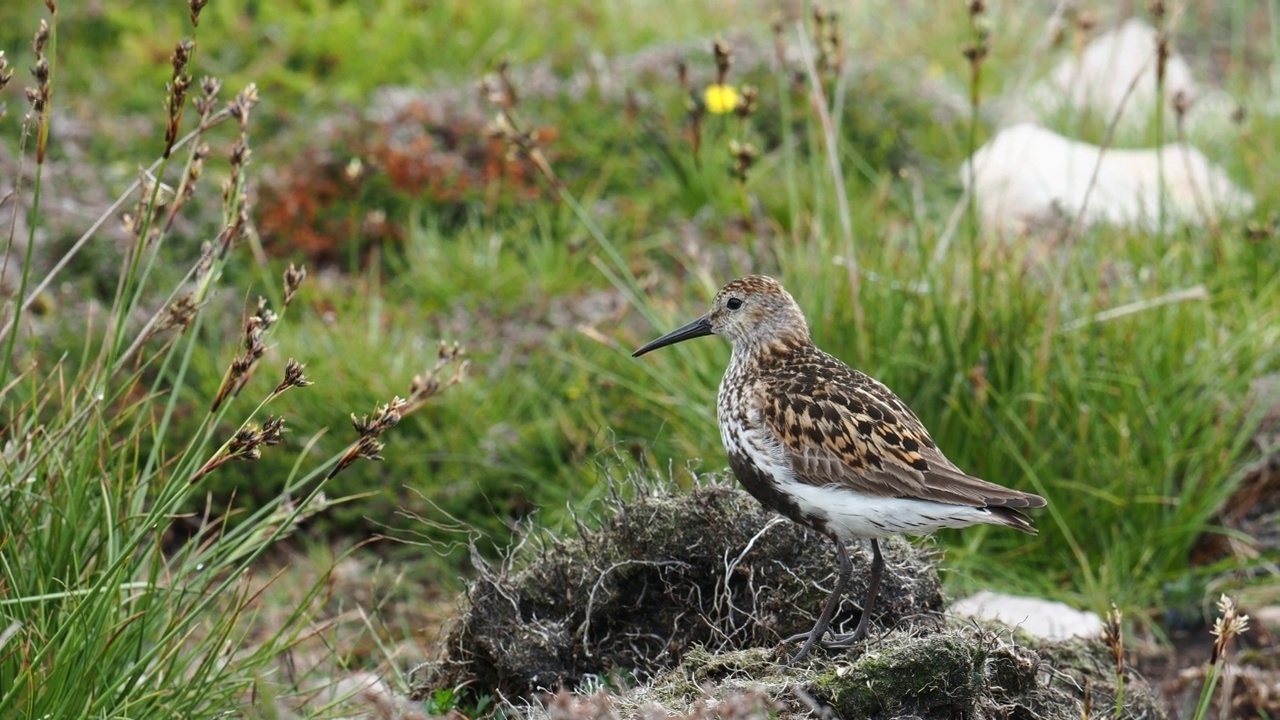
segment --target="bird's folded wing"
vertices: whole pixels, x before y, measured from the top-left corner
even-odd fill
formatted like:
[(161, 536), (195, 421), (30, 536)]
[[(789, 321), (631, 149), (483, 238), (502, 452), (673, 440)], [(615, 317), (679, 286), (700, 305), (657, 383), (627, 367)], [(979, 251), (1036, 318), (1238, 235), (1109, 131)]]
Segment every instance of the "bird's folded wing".
[(937, 449), (919, 420), (899, 401), (890, 405), (870, 392), (859, 392), (856, 398), (829, 391), (816, 397), (812, 394), (797, 403), (794, 395), (757, 393), (755, 406), (760, 418), (784, 448), (797, 481), (818, 486), (838, 485), (867, 495), (916, 499), (976, 507), (1033, 507), (1039, 498), (973, 477), (959, 470)]

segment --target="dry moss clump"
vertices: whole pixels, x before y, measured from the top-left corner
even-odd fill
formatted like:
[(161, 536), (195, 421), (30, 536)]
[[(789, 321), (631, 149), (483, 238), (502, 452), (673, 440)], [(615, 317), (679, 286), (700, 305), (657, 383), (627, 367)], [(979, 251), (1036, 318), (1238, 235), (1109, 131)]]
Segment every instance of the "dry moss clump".
[[(536, 698), (540, 693), (584, 688), (614, 675), (644, 681), (676, 666), (696, 647), (712, 655), (752, 648), (767, 648), (779, 661), (796, 648), (780, 645), (780, 639), (808, 631), (834, 580), (837, 562), (829, 540), (767, 511), (735, 485), (712, 482), (687, 493), (649, 492), (627, 502), (617, 500), (597, 530), (581, 530), (577, 537), (527, 546), (524, 552), (498, 568), (483, 566), (467, 594), (469, 606), (447, 635), (445, 658), (422, 669), (414, 683), (422, 698), (437, 689), (463, 687), (513, 700)], [(884, 546), (887, 569), (874, 621), (882, 629), (936, 617), (943, 601), (935, 568), (924, 551), (896, 540)], [(869, 552), (854, 548), (855, 575), (834, 623), (840, 629), (851, 629), (860, 616), (856, 602), (865, 592)]]
[[(1137, 678), (1126, 675), (1122, 709), (1116, 713), (1115, 671), (1108, 649), (1096, 641), (1030, 646), (1018, 643), (1015, 633), (957, 621), (945, 626), (937, 620), (942, 601), (935, 569), (923, 552), (900, 540), (886, 544), (888, 571), (873, 639), (847, 651), (816, 650), (803, 665), (790, 669), (783, 664), (795, 648), (779, 639), (808, 630), (831, 584), (836, 561), (827, 539), (768, 513), (735, 485), (712, 483), (683, 494), (651, 490), (630, 501), (615, 500), (595, 530), (580, 530), (575, 538), (526, 543), (516, 557), (498, 567), (483, 567), (468, 593), (469, 607), (447, 635), (445, 658), (422, 669), (414, 683), (419, 700), (439, 689), (466, 687), (473, 696), (497, 696), (508, 715), (533, 720), (615, 720), (635, 718), (753, 720), (819, 717), (876, 718), (1032, 718), (1064, 720), (1098, 716), (1135, 719), (1163, 717), (1158, 701)], [(855, 599), (865, 592), (867, 553), (857, 552), (855, 577), (836, 621), (847, 629), (859, 619)]]

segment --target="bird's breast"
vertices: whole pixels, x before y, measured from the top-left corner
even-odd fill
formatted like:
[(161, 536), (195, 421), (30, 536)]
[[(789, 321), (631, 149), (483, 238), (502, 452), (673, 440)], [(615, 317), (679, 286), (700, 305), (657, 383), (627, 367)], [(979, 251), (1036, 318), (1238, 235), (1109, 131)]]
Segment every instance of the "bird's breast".
[(765, 424), (758, 408), (752, 404), (752, 388), (745, 384), (727, 388), (722, 384), (718, 401), (718, 419), (722, 438), (734, 475), (746, 490), (766, 507), (774, 510), (799, 523), (827, 532), (825, 515), (799, 506), (787, 488), (795, 484), (794, 472), (781, 442)]

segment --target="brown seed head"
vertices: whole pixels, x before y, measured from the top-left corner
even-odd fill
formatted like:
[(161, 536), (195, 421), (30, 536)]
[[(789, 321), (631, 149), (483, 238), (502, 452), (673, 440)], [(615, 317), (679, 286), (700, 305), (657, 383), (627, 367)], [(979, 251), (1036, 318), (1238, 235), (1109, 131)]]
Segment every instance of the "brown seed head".
[(212, 410), (216, 410), (227, 397), (237, 395), (248, 382), (257, 363), (265, 352), (265, 334), (278, 319), (277, 315), (267, 307), (265, 298), (260, 297), (254, 312), (245, 319), (243, 334), (244, 353), (233, 360), (226, 374), (212, 405)]
[(395, 396), (389, 404), (377, 407), (371, 416), (351, 416), (352, 425), (360, 436), (341, 456), (327, 477), (333, 477), (358, 459), (382, 460), (380, 453), (384, 446), (378, 438), (387, 430), (400, 422), (404, 416), (419, 409), (427, 398), (449, 386), (461, 381), (466, 371), (467, 362), (458, 362), (453, 376), (447, 380), (441, 381), (438, 376), (445, 366), (458, 360), (465, 352), (456, 342), (451, 345), (442, 342), (439, 347), (437, 363), (424, 375), (415, 377), (411, 386), (409, 400)]
[(260, 440), (262, 444), (270, 446), (278, 445), (282, 440), (284, 429), (285, 419), (282, 415), (277, 417), (269, 417), (263, 425), (260, 435)]
[(284, 285), (284, 303), (286, 307), (290, 304), (298, 289), (305, 280), (307, 276), (307, 271), (305, 266), (296, 266), (291, 262), (285, 272), (283, 277)]
[(439, 344), (437, 353), (439, 362), (446, 363), (456, 360), (465, 354), (465, 349), (456, 341), (451, 344), (442, 340)]
[(227, 456), (248, 460), (256, 460), (261, 456), (257, 448), (259, 441), (259, 433), (255, 426), (249, 425), (238, 430), (229, 442), (227, 452)]
[(216, 78), (205, 76), (200, 80), (200, 87), (202, 95), (194, 100), (194, 104), (201, 118), (202, 126), (207, 127), (218, 104), (217, 97), (221, 88), (221, 81)]
[(211, 268), (217, 246), (214, 242), (205, 241), (201, 245), (200, 257), (195, 267), (195, 277), (200, 278), (207, 274)]
[(502, 59), (498, 64), (494, 72), (484, 77), (478, 84), (478, 88), (483, 99), (498, 108), (505, 110), (511, 110), (517, 103), (517, 98), (510, 72), (510, 65), (508, 60)]
[(1174, 95), (1172, 99), (1172, 107), (1180, 119), (1184, 116), (1192, 105), (1195, 100), (1185, 90), (1179, 89)]
[(37, 32), (34, 36), (32, 45), (33, 53), (37, 56), (43, 56), (45, 47), (50, 35), (50, 27), (46, 19), (41, 19)]
[(200, 14), (209, 0), (189, 0), (190, 18), (193, 25), (198, 27)]
[(178, 203), (184, 203), (194, 196), (197, 183), (203, 175), (204, 164), (210, 152), (209, 146), (205, 143), (201, 143), (193, 148), (189, 167), (181, 187), (181, 196)]
[(361, 438), (357, 445), (356, 452), (356, 458), (372, 461), (381, 461), (385, 458), (380, 454), (385, 446), (382, 442), (375, 437), (370, 436), (366, 436)]
[(750, 143), (741, 143), (735, 140), (730, 140), (730, 153), (733, 160), (732, 173), (736, 180), (741, 183), (746, 181), (747, 175), (759, 154), (755, 146)]
[(47, 59), (41, 56), (32, 69), (32, 74), (38, 84), (43, 85), (49, 83), (50, 73), (50, 67)]
[(297, 362), (292, 358), (287, 361), (283, 379), (275, 389), (272, 395), (277, 395), (288, 389), (296, 387), (300, 388), (304, 388), (314, 384), (306, 378), (304, 373), (305, 365)]
[(758, 89), (750, 85), (744, 85), (741, 89), (737, 104), (734, 110), (738, 117), (744, 120), (754, 113), (757, 107)]
[(1122, 673), (1124, 666), (1124, 649), (1122, 625), (1123, 615), (1116, 605), (1112, 603), (1111, 610), (1107, 615), (1103, 627), (1102, 638), (1105, 645), (1112, 651), (1113, 661), (1118, 673)]
[(4, 51), (0, 50), (0, 91), (11, 81), (13, 74), (13, 70), (9, 68), (8, 62), (6, 57)]
[(776, 17), (771, 24), (773, 39), (775, 65), (779, 69), (785, 67), (786, 63), (786, 47), (785, 30), (786, 26), (782, 17)]
[(192, 52), (195, 46), (194, 41), (188, 39), (184, 39), (178, 43), (172, 56), (171, 61), (173, 68), (173, 75), (175, 78), (184, 74)]
[(717, 72), (717, 79), (716, 84), (724, 84), (728, 72), (732, 64), (732, 46), (721, 38), (717, 38), (714, 42), (713, 47), (714, 58)]
[(239, 92), (235, 100), (228, 110), (231, 116), (237, 120), (243, 132), (247, 130), (251, 110), (257, 103), (259, 98), (256, 84), (251, 83)]
[(1211, 664), (1216, 663), (1223, 657), (1231, 640), (1248, 629), (1249, 616), (1238, 613), (1238, 607), (1235, 600), (1224, 594), (1219, 599), (1218, 606), (1220, 615), (1215, 621), (1211, 632), (1215, 638), (1211, 659)]
[(198, 306), (195, 300), (195, 293), (191, 292), (180, 298), (166, 309), (166, 314), (157, 327), (158, 330), (176, 326), (180, 326), (185, 330), (194, 318), (198, 310)]
[(285, 430), (285, 421), (284, 417), (270, 416), (260, 428), (253, 424), (248, 424), (239, 429), (228, 443), (226, 451), (208, 463), (196, 476), (202, 475), (231, 459), (238, 459), (246, 461), (254, 461), (261, 458), (261, 446), (272, 446), (280, 444)]
[(397, 396), (388, 404), (376, 407), (372, 416), (362, 416), (350, 415), (353, 426), (362, 437), (376, 437), (380, 435), (386, 430), (397, 425), (402, 418), (402, 410), (407, 406), (407, 401)]
[(244, 165), (247, 161), (252, 153), (251, 149), (248, 146), (244, 137), (239, 137), (233, 145), (230, 156), (230, 161), (233, 165), (240, 166)]
[(964, 46), (961, 52), (973, 67), (978, 67), (987, 56), (990, 49), (990, 30), (984, 19), (976, 18), (974, 22), (974, 28), (977, 36), (975, 41)]
[(499, 63), (497, 73), (499, 81), (504, 97), (505, 107), (509, 109), (514, 107), (517, 103), (517, 96), (510, 73), (510, 63), (505, 59)]
[(43, 113), (47, 106), (50, 95), (50, 66), (48, 60), (40, 54), (31, 70), (33, 77), (36, 82), (36, 86), (26, 88), (26, 96), (34, 112), (38, 115)]
[(206, 97), (211, 99), (215, 97), (219, 94), (222, 85), (221, 80), (215, 77), (206, 76), (201, 79), (201, 89)]

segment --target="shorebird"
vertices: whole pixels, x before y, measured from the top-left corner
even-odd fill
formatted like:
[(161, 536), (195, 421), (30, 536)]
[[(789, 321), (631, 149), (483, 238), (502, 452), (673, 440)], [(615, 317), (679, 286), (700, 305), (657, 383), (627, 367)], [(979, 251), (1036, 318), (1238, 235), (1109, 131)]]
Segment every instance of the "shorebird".
[(802, 309), (777, 280), (763, 276), (749, 276), (730, 281), (716, 294), (709, 312), (636, 350), (633, 357), (692, 338), (718, 334), (732, 342), (732, 356), (719, 388), (717, 406), (718, 424), (733, 472), (745, 489), (765, 506), (832, 539), (842, 569), (816, 623), (790, 664), (799, 663), (825, 635), (853, 570), (845, 543), (858, 538), (870, 539), (873, 556), (868, 589), (855, 632), (834, 637), (824, 647), (849, 647), (866, 637), (884, 569), (879, 539), (896, 534), (924, 534), (940, 529), (985, 524), (1001, 525), (1032, 534), (1037, 531), (1021, 509), (1045, 506), (1043, 497), (996, 485), (964, 473), (944, 456), (914, 413), (886, 386), (814, 346)]

